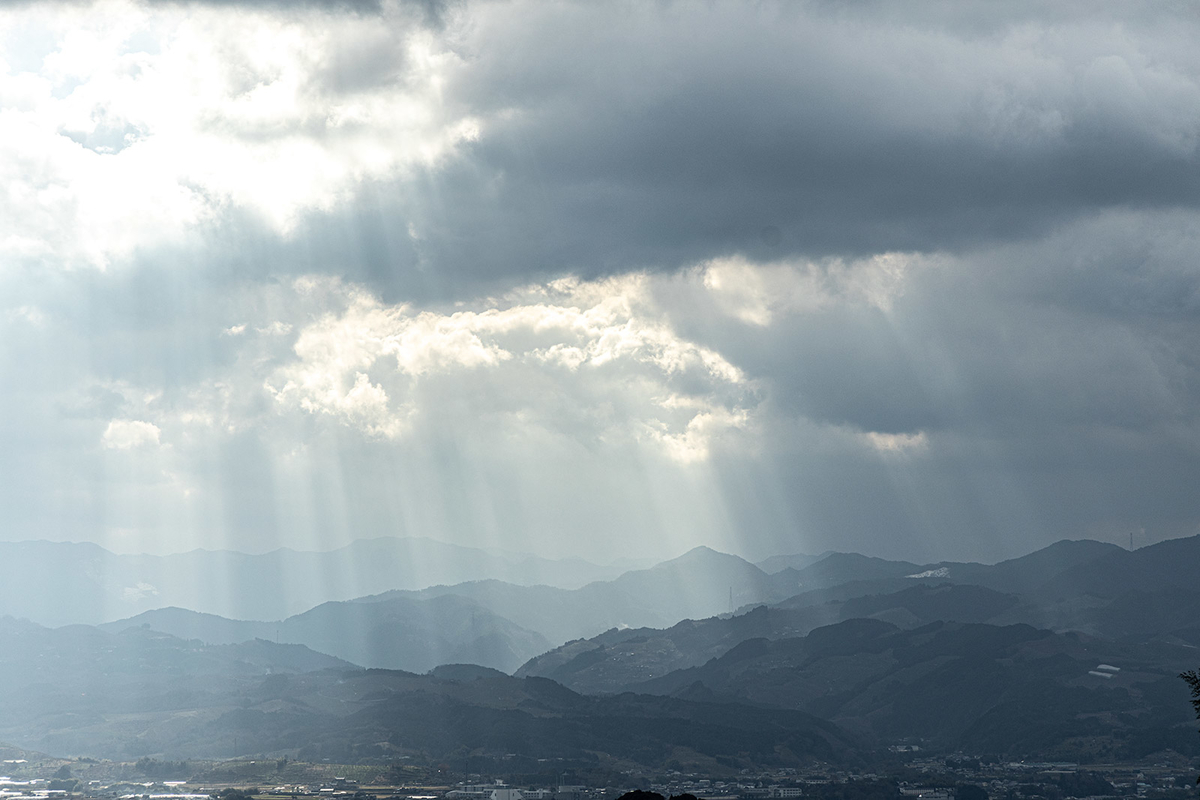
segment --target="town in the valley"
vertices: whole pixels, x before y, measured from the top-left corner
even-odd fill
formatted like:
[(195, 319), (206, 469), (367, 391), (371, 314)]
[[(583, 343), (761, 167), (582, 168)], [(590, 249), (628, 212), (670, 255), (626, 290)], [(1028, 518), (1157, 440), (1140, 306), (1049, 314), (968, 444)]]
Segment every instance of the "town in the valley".
[(163, 762), (145, 758), (129, 763), (83, 759), (5, 759), (0, 780), (0, 799), (32, 800), (105, 798), (109, 800), (269, 800), (273, 798), (328, 798), (339, 800), (613, 800), (632, 793), (630, 800), (655, 800), (654, 796), (708, 800), (807, 798), (815, 800), (1050, 800), (1114, 798), (1144, 798), (1148, 800), (1183, 800), (1194, 795), (1198, 767), (1190, 759), (1168, 752), (1160, 760), (1141, 763), (1083, 764), (1064, 762), (1013, 761), (965, 755), (927, 756), (916, 745), (896, 745), (882, 763), (857, 770), (817, 764), (805, 769), (783, 768), (721, 776), (670, 769), (660, 772), (586, 770), (564, 773), (486, 775), (392, 763), (339, 765), (282, 760), (236, 760), (221, 762)]

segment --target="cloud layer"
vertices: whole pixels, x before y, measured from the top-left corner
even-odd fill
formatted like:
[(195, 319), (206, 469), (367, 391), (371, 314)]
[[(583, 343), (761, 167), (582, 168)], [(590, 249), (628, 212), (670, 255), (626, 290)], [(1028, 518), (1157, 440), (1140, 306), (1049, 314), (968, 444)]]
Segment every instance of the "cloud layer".
[(1196, 532), (1200, 516), (1190, 495), (1200, 464), (1196, 248), (1200, 79), (1196, 21), (1163, 6), (827, 3), (696, 4), (473, 3), (421, 4), (104, 3), (6, 6), (0, 24), (0, 362), (12, 388), (1, 399), (0, 505), (10, 537), (88, 538), (121, 549), (324, 547), (363, 535), (410, 534), (603, 558), (617, 551), (666, 556), (699, 542), (757, 555), (851, 548), (907, 558), (1003, 558), (1066, 536), (1155, 539)]

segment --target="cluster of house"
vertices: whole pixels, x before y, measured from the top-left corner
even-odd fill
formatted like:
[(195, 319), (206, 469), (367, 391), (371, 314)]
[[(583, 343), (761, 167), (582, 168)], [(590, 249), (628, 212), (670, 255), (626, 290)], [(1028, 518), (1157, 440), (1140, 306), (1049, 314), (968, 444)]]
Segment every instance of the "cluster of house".
[(462, 784), (446, 793), (445, 797), (455, 800), (592, 800), (600, 794), (585, 786), (577, 785), (561, 785), (554, 789), (516, 789), (498, 780), (490, 784)]

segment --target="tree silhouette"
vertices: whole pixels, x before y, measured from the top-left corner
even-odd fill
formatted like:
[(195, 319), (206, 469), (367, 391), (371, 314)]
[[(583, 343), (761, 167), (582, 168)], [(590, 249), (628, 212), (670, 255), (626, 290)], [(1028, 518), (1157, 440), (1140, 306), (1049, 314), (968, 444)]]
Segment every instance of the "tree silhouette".
[(668, 800), (659, 793), (641, 790), (635, 790), (627, 792), (620, 796), (617, 800)]
[[(1187, 683), (1190, 689), (1191, 695), (1191, 703), (1196, 713), (1197, 719), (1200, 719), (1200, 671), (1196, 670), (1189, 670), (1180, 673), (1179, 677)], [(1197, 784), (1200, 785), (1200, 777), (1197, 777)]]

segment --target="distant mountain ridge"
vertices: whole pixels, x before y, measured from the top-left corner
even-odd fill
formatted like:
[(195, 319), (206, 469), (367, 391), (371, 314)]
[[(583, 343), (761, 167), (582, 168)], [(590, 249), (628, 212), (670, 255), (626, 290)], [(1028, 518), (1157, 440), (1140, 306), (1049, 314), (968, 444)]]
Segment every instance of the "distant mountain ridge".
[[(1200, 536), (1129, 550), (1098, 542), (1065, 540), (1022, 557), (991, 565), (951, 562), (921, 564), (831, 552), (809, 563), (790, 556), (768, 564), (775, 572), (703, 546), (664, 563), (571, 588), (518, 584), (492, 579), (385, 592), (320, 604), (276, 621), (242, 621), (180, 608), (160, 608), (98, 628), (74, 625), (53, 630), (11, 618), (0, 621), (0, 739), (39, 749), (78, 753), (84, 744), (104, 753), (220, 753), (237, 731), (254, 731), (254, 746), (269, 751), (307, 747), (314, 758), (353, 741), (373, 749), (381, 742), (419, 742), (431, 752), (512, 745), (575, 757), (591, 751), (660, 764), (673, 752), (709, 764), (735, 738), (751, 763), (789, 764), (914, 737), (936, 748), (1018, 757), (1141, 758), (1166, 748), (1200, 756), (1178, 670), (1197, 666), (1200, 643)], [(799, 748), (782, 755), (770, 745), (778, 724)], [(97, 706), (93, 693), (118, 695), (126, 705)]]
[(883, 620), (903, 628), (913, 628), (935, 621), (982, 622), (993, 618), (1019, 603), (1017, 597), (976, 586), (920, 583), (891, 594), (859, 596), (848, 600), (793, 608), (785, 606), (760, 606), (736, 616), (684, 621), (664, 630), (650, 628), (611, 630), (590, 639), (576, 640), (542, 654), (521, 666), (516, 676), (545, 676), (583, 693), (617, 693), (644, 682), (683, 669), (697, 667), (723, 655), (749, 639), (760, 638), (771, 640), (802, 637), (815, 629), (849, 619), (870, 618)]
[[(1130, 553), (1108, 543), (1064, 540), (1034, 553), (992, 565), (950, 562), (923, 564), (832, 552), (800, 569), (786, 566), (771, 574), (741, 558), (700, 546), (673, 560), (572, 589), (484, 580), (412, 590), (397, 590), (326, 604), (272, 623), (244, 623), (182, 612), (153, 612), (117, 623), (117, 628), (143, 624), (178, 636), (212, 642), (245, 641), (256, 636), (300, 643), (362, 665), (423, 672), (444, 662), (468, 661), (508, 672), (550, 676), (582, 691), (611, 691), (629, 680), (609, 670), (595, 650), (622, 642), (618, 654), (646, 677), (699, 664), (754, 634), (774, 638), (803, 635), (814, 628), (854, 617), (874, 617), (908, 628), (937, 620), (1002, 624), (1025, 623), (1054, 630), (1078, 630), (1099, 636), (1120, 637), (1150, 630), (1186, 644), (1200, 638), (1200, 629), (1183, 614), (1149, 615), (1138, 608), (1171, 608), (1172, 602), (1200, 612), (1200, 597), (1178, 588), (1170, 599), (1152, 591), (1137, 595), (1121, 594), (1126, 558), (1150, 565), (1130, 572), (1144, 585), (1157, 585), (1148, 571), (1163, 559), (1154, 555), (1155, 548), (1170, 549), (1169, 568), (1185, 576), (1190, 562), (1200, 574), (1200, 547), (1181, 540)], [(704, 635), (665, 640), (660, 628), (676, 632), (679, 620), (703, 620), (762, 605), (796, 611), (773, 632), (753, 633), (741, 622), (709, 641)], [(565, 665), (563, 643), (576, 655), (595, 661), (587, 668)], [(1099, 583), (1108, 596), (1078, 592)], [(643, 629), (644, 644), (635, 643), (631, 629)]]
[(524, 664), (515, 674), (546, 676), (582, 692), (621, 692), (676, 670), (695, 668), (756, 636), (773, 640), (805, 635), (816, 628), (852, 619), (871, 617), (908, 630), (937, 621), (1002, 625), (1023, 624), (1056, 631), (1078, 631), (1112, 640), (1154, 641), (1200, 647), (1200, 588), (1192, 588), (1187, 577), (1200, 574), (1200, 536), (1157, 544), (1132, 552), (1101, 542), (1064, 540), (1031, 554), (992, 565), (945, 562), (923, 566), (835, 552), (801, 570), (791, 570), (790, 579), (807, 589), (765, 608), (743, 609), (732, 619), (691, 620), (672, 626), (648, 626), (633, 630), (612, 629), (598, 636), (571, 641)]
[(1055, 576), (1053, 583), (1044, 583), (1037, 591), (1041, 597), (1060, 598), (1074, 594), (1087, 594), (1111, 599), (1121, 592), (1136, 591), (1192, 590), (1200, 584), (1200, 535), (1168, 540), (1131, 551), (1112, 546), (1099, 556), (1074, 565)]
[(416, 591), (397, 590), (351, 600), (326, 603), (278, 622), (245, 622), (178, 609), (155, 610), (102, 626), (113, 631), (144, 625), (180, 637), (214, 643), (227, 643), (260, 637), (302, 644), (361, 665), (424, 672), (439, 664), (467, 660), (511, 673), (525, 661), (569, 639), (591, 636), (612, 627), (667, 625), (689, 617), (702, 618), (731, 609), (730, 602), (769, 602), (785, 597), (796, 588), (794, 571), (786, 570), (770, 576), (742, 559), (701, 547), (649, 569), (630, 571), (611, 581), (597, 581), (573, 590), (544, 586), (520, 586), (499, 581), (471, 582)]
[[(388, 670), (363, 670), (300, 646), (258, 640), (236, 645), (203, 645), (138, 627), (115, 634), (84, 625), (50, 629), (10, 618), (0, 620), (0, 738), (23, 748), (104, 758), (204, 758), (291, 753), (314, 761), (353, 751), (394, 756), (421, 751), (440, 758), (470, 750), (512, 758), (586, 761), (600, 756), (661, 768), (671, 760), (689, 768), (797, 767), (818, 760), (834, 764), (900, 740), (919, 739), (926, 749), (1063, 760), (1143, 758), (1168, 747), (1186, 755), (1199, 753), (1185, 687), (1174, 674), (1195, 660), (1195, 649), (1164, 644), (1121, 643), (1018, 626), (937, 622), (906, 630), (880, 619), (852, 619), (798, 636), (747, 639), (704, 664), (631, 685), (615, 696), (586, 696), (539, 676), (513, 677), (477, 665), (443, 665), (424, 675)], [(775, 615), (797, 613), (763, 608), (751, 615), (760, 628), (772, 628)]]
[(1026, 555), (1006, 560), (993, 565), (965, 562), (941, 562), (923, 568), (932, 571), (944, 571), (944, 577), (958, 583), (970, 583), (1005, 592), (1022, 593), (1034, 591), (1072, 570), (1087, 570), (1087, 565), (1107, 559), (1120, 559), (1131, 552), (1114, 544), (1088, 540), (1062, 540)]
[(143, 627), (189, 640), (198, 640), (208, 644), (233, 644), (260, 639), (302, 645), (364, 667), (394, 669), (423, 673), (445, 663), (472, 663), (510, 673), (530, 658), (550, 648), (549, 642), (539, 633), (524, 629), (466, 598), (451, 595), (428, 598), (394, 597), (374, 603), (330, 602), (277, 622), (238, 621), (176, 608), (153, 610), (128, 619), (98, 626), (104, 630), (116, 632)]
[(275, 620), (302, 613), (324, 602), (348, 599), (395, 589), (420, 589), (433, 585), (494, 578), (520, 585), (542, 584), (572, 589), (596, 580), (614, 578), (626, 570), (623, 565), (599, 566), (577, 559), (557, 561), (533, 556), (498, 555), (484, 550), (415, 537), (364, 539), (325, 553), (281, 549), (260, 555), (200, 550), (164, 556), (115, 554), (94, 544), (38, 541), (0, 542), (0, 561), (5, 567), (5, 580), (0, 583), (0, 613), (30, 619), (46, 625), (95, 624), (120, 619), (148, 610), (174, 606), (239, 620)]
[[(1026, 592), (1071, 567), (1105, 557), (1119, 560), (1120, 547), (1096, 542), (1062, 542), (1027, 556), (994, 565), (947, 562), (925, 565), (838, 552), (773, 557), (757, 564), (703, 547), (649, 568), (626, 570), (621, 562), (601, 567), (577, 559), (559, 561), (453, 545), (424, 538), (382, 538), (357, 541), (330, 552), (305, 552), (283, 549), (260, 555), (200, 550), (165, 556), (115, 554), (89, 543), (0, 542), (0, 563), (5, 563), (7, 580), (0, 584), (0, 612), (50, 625), (78, 623), (97, 624), (171, 606), (238, 620), (280, 620), (306, 611), (324, 602), (358, 599), (396, 591), (461, 594), (473, 598), (524, 627), (539, 630), (551, 640), (595, 633), (612, 625), (668, 625), (687, 617), (702, 617), (811, 592), (836, 589), (852, 582), (899, 581), (933, 571), (956, 583), (972, 583), (1005, 592)], [(596, 602), (615, 603), (612, 613), (590, 625), (564, 626), (545, 619), (535, 625), (537, 604), (567, 596), (533, 587), (581, 591), (576, 597), (595, 596)], [(1111, 576), (1100, 576), (1091, 585), (1112, 584)], [(616, 582), (608, 591), (588, 586)], [(528, 587), (530, 591), (510, 590), (499, 584)], [(1186, 586), (1186, 579), (1170, 581), (1176, 587)], [(1146, 586), (1159, 588), (1151, 576)]]
[[(1058, 634), (1024, 625), (1002, 626), (937, 622), (906, 631), (878, 619), (854, 619), (816, 629), (803, 638), (749, 639), (706, 664), (626, 687), (627, 691), (647, 692), (717, 702), (740, 702), (806, 711), (883, 742), (914, 737), (945, 750), (1081, 761), (1102, 757), (1135, 759), (1168, 747), (1182, 753), (1200, 752), (1187, 703), (1187, 692), (1175, 673), (1196, 661), (1194, 649), (1168, 645), (1121, 644), (1072, 633)], [(1116, 666), (1116, 671), (1096, 672), (1101, 663)]]
[(795, 593), (800, 585), (796, 571), (789, 568), (770, 575), (740, 557), (718, 552), (707, 547), (696, 547), (681, 556), (647, 569), (628, 571), (614, 580), (593, 582), (577, 589), (566, 590), (543, 586), (523, 587), (492, 580), (448, 586), (437, 586), (415, 592), (397, 591), (359, 600), (366, 603), (396, 597), (428, 598), (452, 594), (472, 599), (493, 612), (525, 628), (541, 632), (549, 641), (558, 643), (575, 638), (588, 637), (613, 627), (667, 626), (683, 619), (698, 619), (732, 611), (741, 606), (775, 602)]
[(815, 761), (838, 762), (853, 754), (858, 740), (832, 724), (803, 712), (655, 696), (585, 697), (543, 678), (518, 679), (476, 666), (445, 666), (426, 676), (391, 670), (364, 670), (303, 648), (259, 640), (237, 645), (203, 645), (138, 627), (115, 634), (82, 625), (53, 629), (10, 619), (0, 619), (0, 738), (19, 747), (53, 753), (126, 760), (147, 756), (176, 759), (290, 755), (317, 761), (358, 753), (395, 758), (421, 753), (440, 760), (469, 751), (538, 763), (537, 758), (553, 758), (562, 768), (604, 760), (662, 768), (670, 758), (701, 768), (712, 768), (735, 752), (738, 766), (798, 767)]
[(761, 561), (755, 562), (755, 566), (769, 574), (773, 574), (787, 568), (802, 569), (830, 555), (830, 550), (818, 555), (798, 554), (778, 555), (767, 558)]

